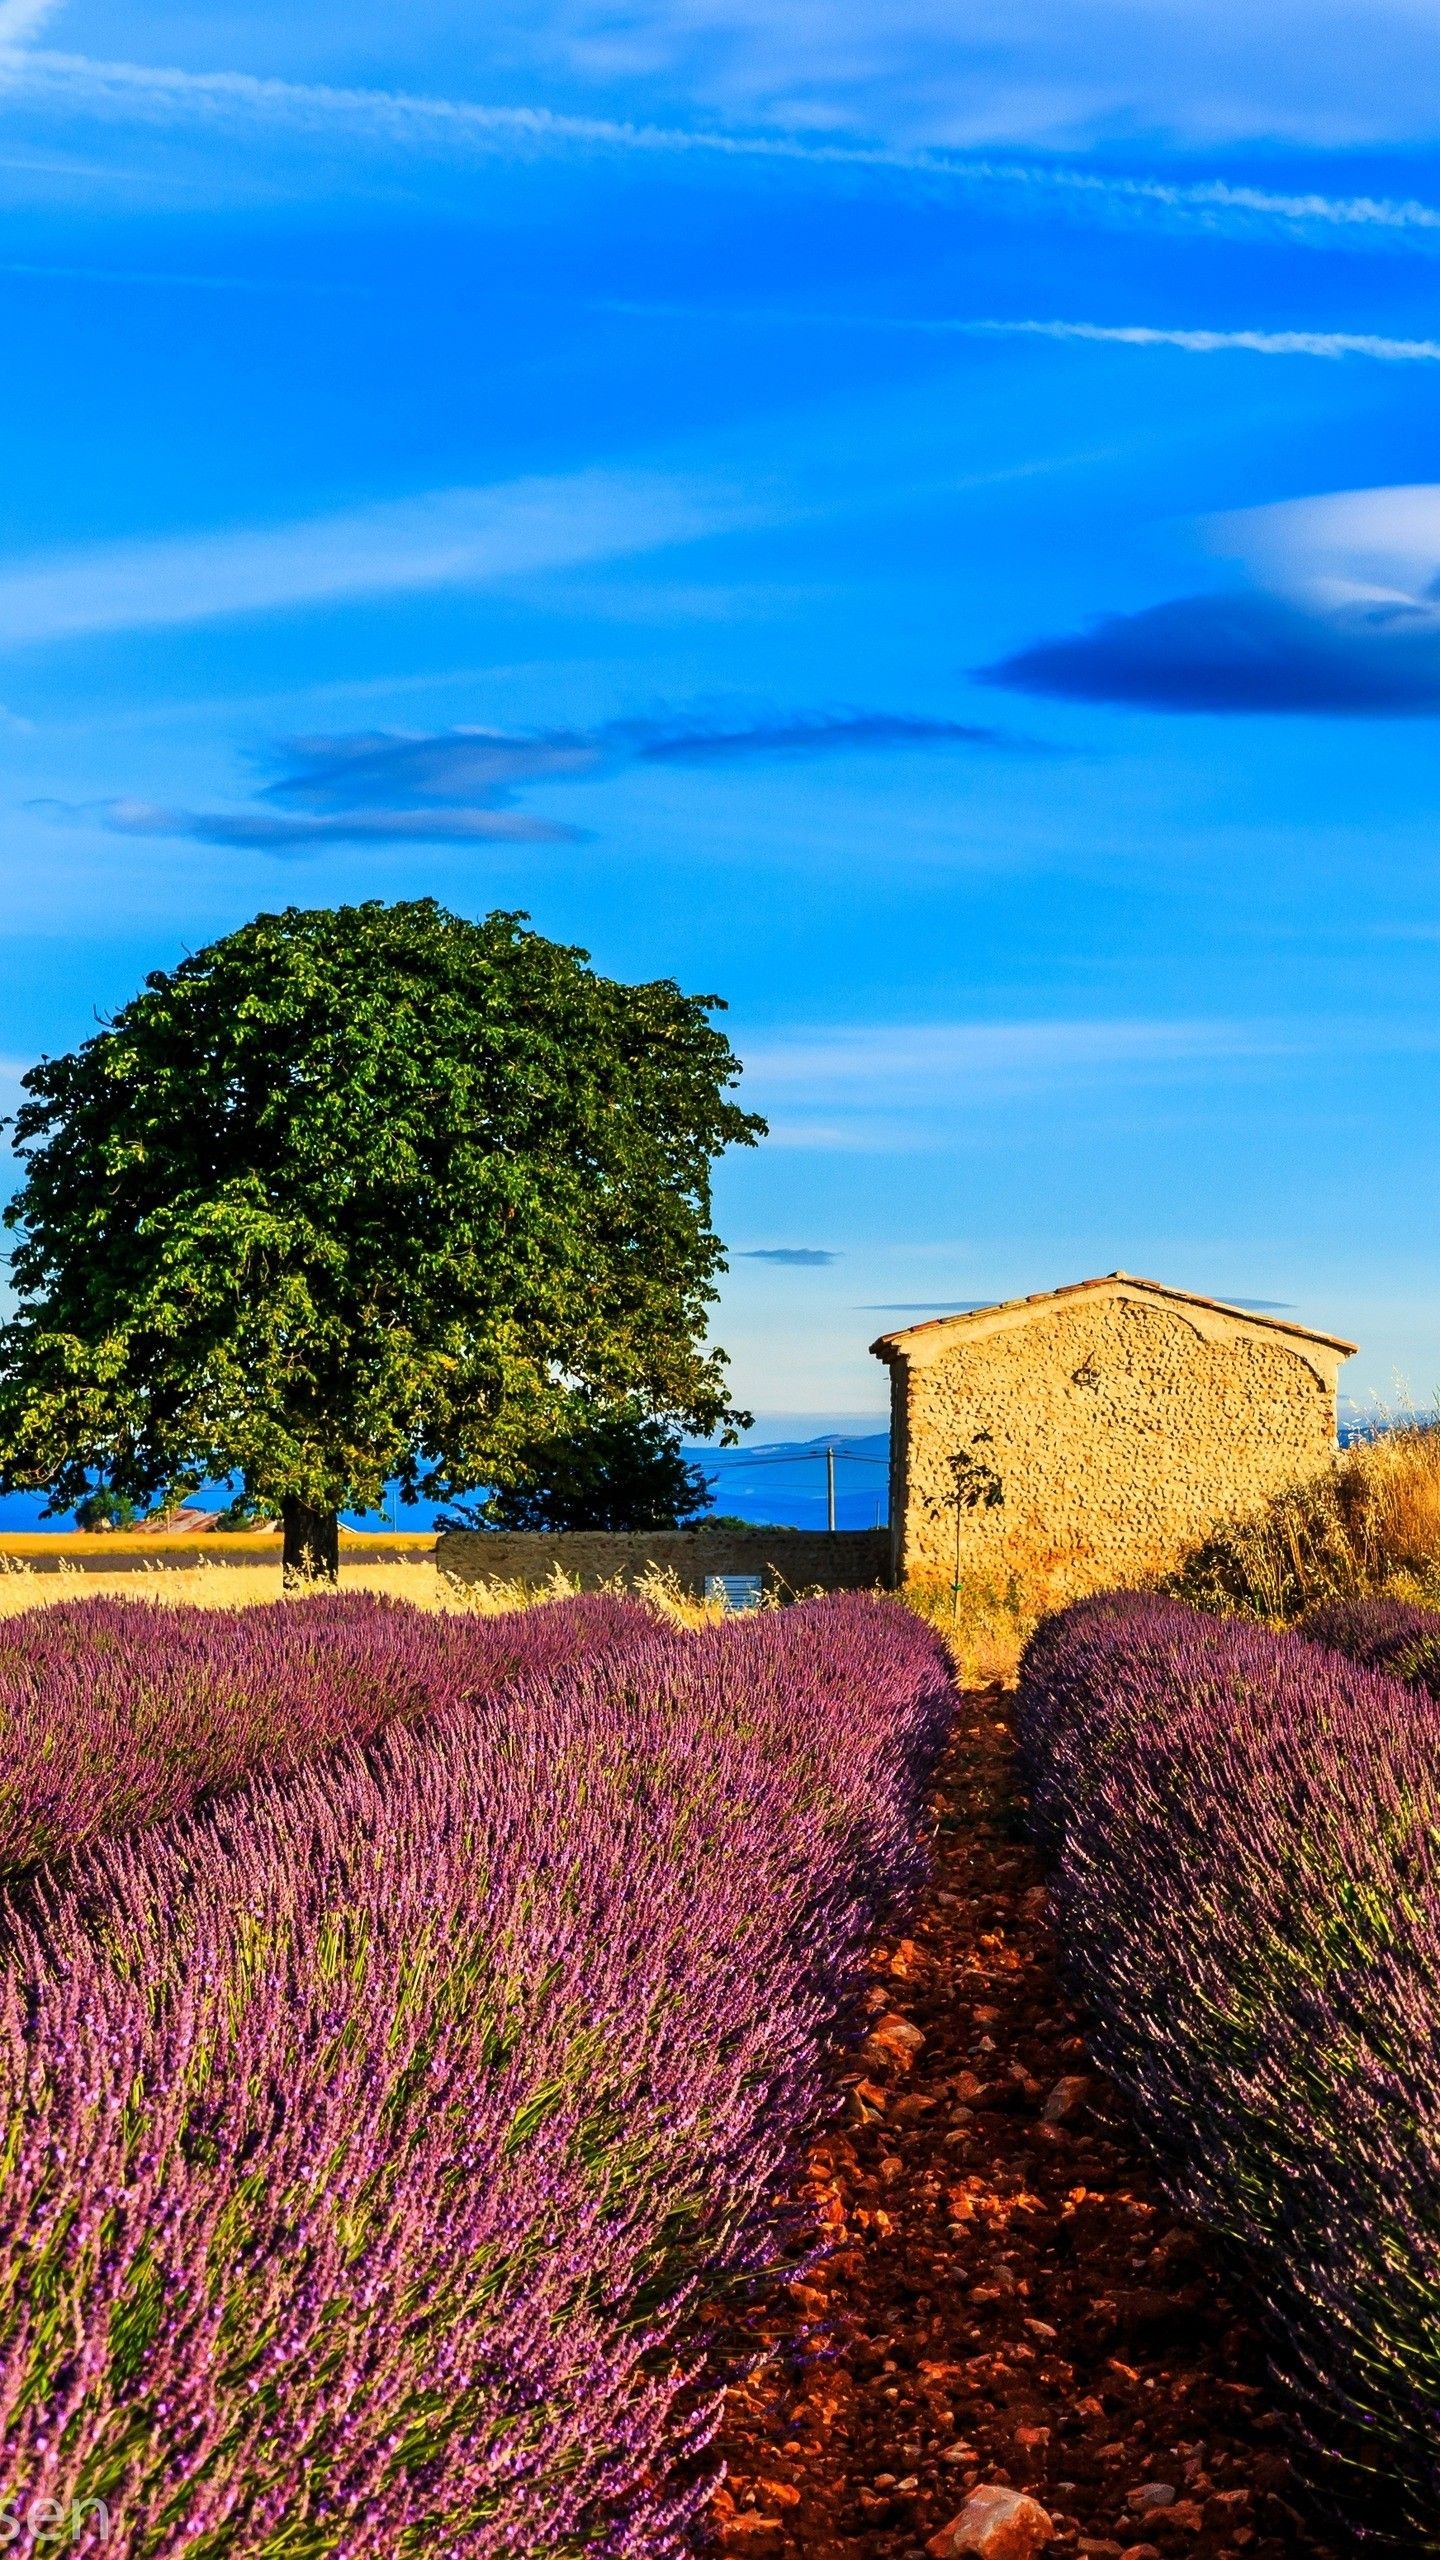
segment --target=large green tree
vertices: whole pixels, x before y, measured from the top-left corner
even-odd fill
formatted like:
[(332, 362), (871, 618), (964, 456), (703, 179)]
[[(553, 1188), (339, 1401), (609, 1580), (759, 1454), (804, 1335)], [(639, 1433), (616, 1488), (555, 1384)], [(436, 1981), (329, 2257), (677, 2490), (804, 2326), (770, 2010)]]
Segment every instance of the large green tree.
[(482, 1502), (461, 1508), (445, 1525), (466, 1529), (653, 1531), (695, 1525), (714, 1501), (704, 1469), (686, 1460), (675, 1424), (648, 1413), (638, 1399), (598, 1404), (582, 1390), (563, 1426), (515, 1449), (495, 1472), (497, 1479)]
[(413, 1497), (451, 1498), (566, 1421), (580, 1391), (597, 1407), (632, 1403), (705, 1434), (733, 1426), (721, 1355), (703, 1346), (723, 1251), (711, 1223), (710, 1170), (726, 1145), (753, 1143), (765, 1126), (729, 1099), (739, 1062), (709, 1018), (718, 998), (685, 996), (672, 981), (621, 985), (506, 912), (472, 923), (426, 901), (266, 914), (147, 982), (143, 991), (75, 1053), (33, 1068), (12, 1126), (24, 1182), (8, 1209), (17, 1311), (0, 1330), (0, 1485), (48, 1491), (56, 1510), (82, 1499), (95, 1475), (120, 1499), (142, 1503), (230, 1475), (284, 1519), (287, 1579), (334, 1576), (340, 1510), (375, 1506), (389, 1477)]

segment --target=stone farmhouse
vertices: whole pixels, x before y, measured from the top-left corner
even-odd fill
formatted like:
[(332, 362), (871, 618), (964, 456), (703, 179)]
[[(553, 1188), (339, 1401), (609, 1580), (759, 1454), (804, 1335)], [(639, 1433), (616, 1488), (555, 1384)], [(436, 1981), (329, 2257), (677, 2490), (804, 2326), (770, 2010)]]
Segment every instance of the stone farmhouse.
[(985, 1565), (1047, 1576), (1056, 1600), (1160, 1571), (1217, 1523), (1326, 1468), (1335, 1452), (1337, 1372), (1357, 1346), (1299, 1325), (1118, 1272), (1027, 1298), (930, 1321), (882, 1337), (871, 1348), (892, 1372), (891, 1517), (893, 1579), (949, 1585), (955, 1572)]

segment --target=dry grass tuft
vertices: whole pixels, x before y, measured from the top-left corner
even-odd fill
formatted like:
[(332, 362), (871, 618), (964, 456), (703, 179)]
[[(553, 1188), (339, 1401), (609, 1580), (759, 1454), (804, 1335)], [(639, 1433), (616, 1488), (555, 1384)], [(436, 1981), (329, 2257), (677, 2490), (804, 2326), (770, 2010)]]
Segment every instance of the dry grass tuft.
[(1219, 1614), (1247, 1616), (1273, 1624), (1290, 1623), (1318, 1601), (1381, 1594), (1440, 1607), (1440, 1424), (1406, 1416), (1347, 1447), (1328, 1473), (1286, 1492), (1252, 1515), (1223, 1524), (1164, 1581), (1164, 1588)]
[[(722, 1605), (688, 1593), (673, 1569), (649, 1566), (632, 1581), (621, 1572), (592, 1586), (608, 1596), (638, 1599), (667, 1623), (693, 1628), (720, 1622), (724, 1614)], [(453, 1597), (440, 1599), (439, 1606), (463, 1609), (471, 1608), (484, 1615), (495, 1614), (580, 1595), (587, 1586), (556, 1563), (542, 1582), (529, 1582), (522, 1578), (494, 1579), (463, 1585), (437, 1575)]]
[(1064, 1579), (1064, 1559), (1058, 1556), (1022, 1565), (1007, 1562), (963, 1569), (957, 1589), (944, 1577), (912, 1580), (899, 1596), (944, 1637), (954, 1657), (962, 1688), (1014, 1682), (1024, 1645), (1041, 1619), (1071, 1596)]

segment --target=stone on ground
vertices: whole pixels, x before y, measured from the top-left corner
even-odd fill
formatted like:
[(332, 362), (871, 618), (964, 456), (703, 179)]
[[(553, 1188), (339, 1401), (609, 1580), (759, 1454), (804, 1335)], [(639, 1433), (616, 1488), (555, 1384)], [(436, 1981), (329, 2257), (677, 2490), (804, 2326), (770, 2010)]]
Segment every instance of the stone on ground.
[(1047, 2512), (1030, 2495), (999, 2485), (980, 2485), (972, 2492), (960, 2514), (930, 2540), (926, 2547), (935, 2560), (965, 2560), (969, 2554), (976, 2560), (1034, 2560), (1054, 2539), (1054, 2528)]

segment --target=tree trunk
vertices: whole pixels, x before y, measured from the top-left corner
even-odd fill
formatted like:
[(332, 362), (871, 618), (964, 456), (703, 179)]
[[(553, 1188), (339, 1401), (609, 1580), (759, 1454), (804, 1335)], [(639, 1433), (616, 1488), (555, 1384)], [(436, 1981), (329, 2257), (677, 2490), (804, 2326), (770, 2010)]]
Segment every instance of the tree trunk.
[(315, 1509), (295, 1498), (285, 1498), (282, 1507), (283, 1533), (283, 1586), (286, 1591), (304, 1592), (337, 1585), (339, 1566), (339, 1521), (335, 1511)]

